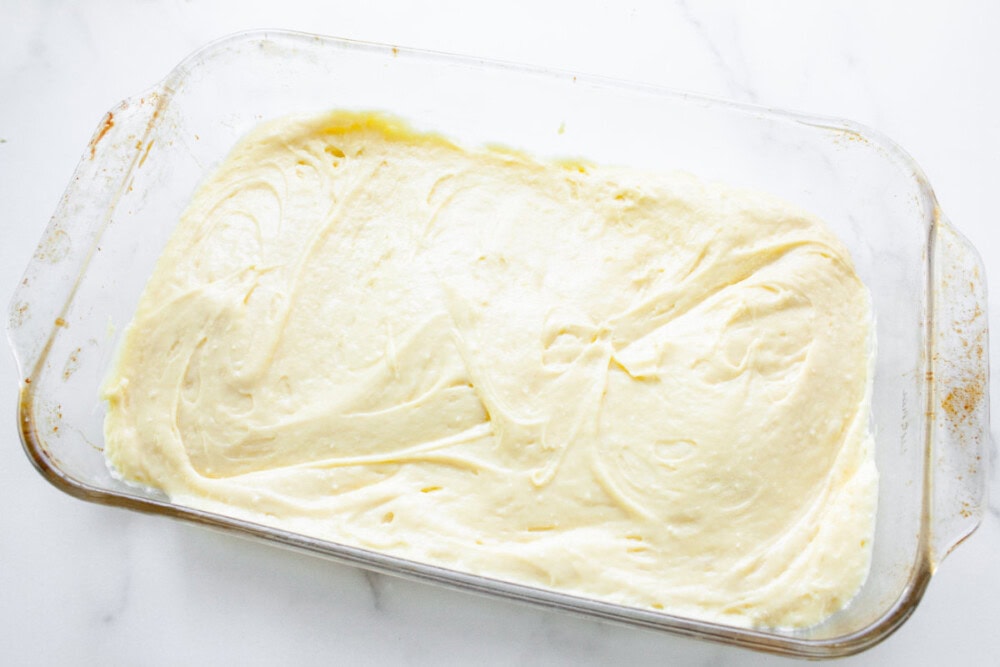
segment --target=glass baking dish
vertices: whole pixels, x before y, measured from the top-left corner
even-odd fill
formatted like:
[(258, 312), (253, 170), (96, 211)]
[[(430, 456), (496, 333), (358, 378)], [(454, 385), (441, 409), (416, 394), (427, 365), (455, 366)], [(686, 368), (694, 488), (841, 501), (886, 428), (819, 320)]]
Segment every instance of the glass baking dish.
[[(984, 505), (988, 429), (986, 280), (979, 255), (943, 216), (922, 171), (897, 145), (877, 133), (849, 122), (750, 106), (636, 84), (496, 62), (290, 32), (260, 31), (229, 36), (191, 55), (155, 87), (118, 105), (102, 119), (12, 300), (7, 331), (20, 369), (19, 427), (25, 450), (39, 471), (59, 489), (83, 499), (188, 520), (380, 571), (637, 625), (783, 654), (829, 658), (861, 651), (884, 639), (911, 614), (941, 559), (979, 524)], [(259, 121), (292, 112), (318, 112), (334, 108), (389, 111), (423, 130), (438, 131), (468, 144), (499, 143), (546, 156), (583, 157), (597, 162), (691, 172), (701, 177), (772, 192), (824, 218), (852, 252), (858, 272), (872, 292), (878, 342), (871, 414), (881, 479), (871, 575), (851, 605), (821, 624), (804, 630), (737, 628), (596, 601), (443, 569), (193, 509), (113, 478), (102, 455), (103, 407), (97, 393), (152, 267), (200, 179), (225, 156), (237, 139)]]

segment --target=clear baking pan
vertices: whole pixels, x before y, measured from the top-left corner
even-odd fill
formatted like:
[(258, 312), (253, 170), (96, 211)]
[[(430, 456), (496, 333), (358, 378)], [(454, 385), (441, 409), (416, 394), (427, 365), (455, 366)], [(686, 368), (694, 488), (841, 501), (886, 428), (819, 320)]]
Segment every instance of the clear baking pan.
[[(235, 35), (207, 46), (182, 62), (158, 85), (119, 104), (101, 120), (12, 300), (7, 331), (20, 368), (19, 426), (25, 450), (39, 471), (58, 488), (82, 499), (187, 520), (385, 572), (608, 619), (783, 654), (826, 658), (861, 651), (886, 637), (912, 613), (941, 559), (977, 526), (983, 513), (988, 430), (986, 282), (980, 257), (944, 217), (921, 170), (898, 146), (878, 133), (849, 122), (738, 104), (636, 84), (502, 63), (289, 32), (263, 31)], [(802, 630), (750, 630), (620, 606), (452, 571), (192, 509), (115, 479), (105, 465), (98, 389), (157, 257), (200, 179), (222, 160), (238, 138), (261, 120), (293, 112), (318, 112), (334, 108), (390, 111), (423, 130), (438, 131), (469, 144), (499, 143), (547, 156), (583, 156), (596, 162), (692, 172), (701, 177), (772, 192), (824, 218), (847, 245), (873, 297), (878, 339), (872, 414), (881, 479), (871, 575), (849, 607), (817, 626)]]

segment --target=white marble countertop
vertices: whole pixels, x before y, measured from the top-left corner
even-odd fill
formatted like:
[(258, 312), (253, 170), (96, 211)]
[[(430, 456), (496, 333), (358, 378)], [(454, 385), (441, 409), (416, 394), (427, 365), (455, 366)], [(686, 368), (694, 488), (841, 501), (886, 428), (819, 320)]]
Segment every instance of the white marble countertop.
[[(671, 2), (494, 2), (475, 9), (465, 3), (350, 3), (246, 0), (225, 9), (179, 0), (77, 3), (4, 0), (0, 13), (0, 297), (12, 292), (96, 124), (114, 103), (153, 84), (189, 52), (213, 38), (248, 28), (278, 27), (518, 61), (637, 80), (773, 106), (849, 118), (879, 129), (905, 147), (924, 168), (946, 213), (983, 253), (994, 295), (1000, 292), (1000, 221), (990, 202), (1000, 183), (1000, 5), (984, 3), (912, 3), (904, 9), (870, 2), (806, 3), (786, 2), (762, 4)], [(389, 578), (166, 520), (83, 503), (50, 487), (32, 468), (18, 445), (14, 417), (17, 383), (10, 355), (0, 357), (0, 664), (121, 664), (125, 665), (370, 663), (387, 664), (759, 664), (788, 661), (746, 651), (577, 618)], [(845, 661), (854, 664), (998, 664), (1000, 610), (1000, 514), (995, 500), (979, 531), (946, 560), (914, 616), (884, 644)], [(992, 330), (1000, 332), (1000, 307), (992, 307)]]

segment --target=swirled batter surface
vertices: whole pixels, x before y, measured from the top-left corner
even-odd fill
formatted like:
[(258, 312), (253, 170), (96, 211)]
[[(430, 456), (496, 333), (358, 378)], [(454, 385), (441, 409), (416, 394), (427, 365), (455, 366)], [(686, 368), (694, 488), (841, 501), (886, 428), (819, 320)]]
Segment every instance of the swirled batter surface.
[(845, 248), (818, 219), (766, 195), (702, 182), (692, 177), (535, 159), (508, 151), (463, 148), (383, 116), (340, 112), (266, 123), (249, 134), (198, 190), (150, 278), (105, 389), (107, 457), (125, 478), (160, 488), (177, 502), (433, 564), (630, 605), (733, 624), (802, 626), (815, 623), (845, 605), (867, 576), (877, 485), (869, 423), (871, 305)]

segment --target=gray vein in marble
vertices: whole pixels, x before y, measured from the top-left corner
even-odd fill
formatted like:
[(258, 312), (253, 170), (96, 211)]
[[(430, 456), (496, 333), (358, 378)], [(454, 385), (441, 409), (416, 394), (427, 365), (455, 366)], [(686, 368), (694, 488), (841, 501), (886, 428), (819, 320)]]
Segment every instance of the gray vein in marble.
[(109, 625), (115, 624), (128, 608), (131, 595), (132, 579), (132, 575), (131, 568), (126, 568), (124, 572), (121, 576), (121, 584), (114, 605), (104, 613), (101, 619), (102, 624)]
[(717, 41), (712, 35), (703, 21), (696, 17), (686, 0), (677, 0), (677, 5), (683, 18), (695, 31), (708, 48), (714, 60), (723, 74), (730, 94), (735, 98), (757, 103), (758, 99), (756, 91), (745, 82), (736, 73), (733, 66), (724, 55)]
[(550, 647), (559, 647), (559, 653), (567, 659), (566, 664), (572, 664), (601, 652), (603, 639), (607, 633), (608, 628), (606, 624), (599, 622), (588, 622), (579, 625), (562, 623), (562, 618), (549, 613), (540, 616), (540, 623), (531, 634), (520, 657), (521, 664), (529, 663), (538, 644)]
[(372, 599), (373, 607), (376, 611), (382, 611), (384, 607), (384, 602), (385, 582), (383, 576), (375, 572), (367, 570), (362, 570), (365, 579), (370, 591)]
[(114, 581), (114, 592), (109, 591), (103, 605), (95, 611), (101, 612), (99, 619), (101, 625), (108, 626), (115, 625), (127, 612), (132, 598), (134, 569), (133, 544), (136, 535), (133, 531), (134, 523), (130, 516), (108, 516), (100, 515), (102, 527), (114, 531), (112, 539), (119, 545), (115, 551), (116, 560), (119, 559), (116, 569), (118, 574)]
[(855, 81), (863, 91), (863, 95), (859, 96), (868, 103), (870, 114), (866, 121), (874, 127), (884, 127), (886, 123), (877, 101), (879, 97), (871, 83), (866, 71), (861, 62), (850, 52), (845, 51), (840, 54), (848, 69), (852, 74)]

